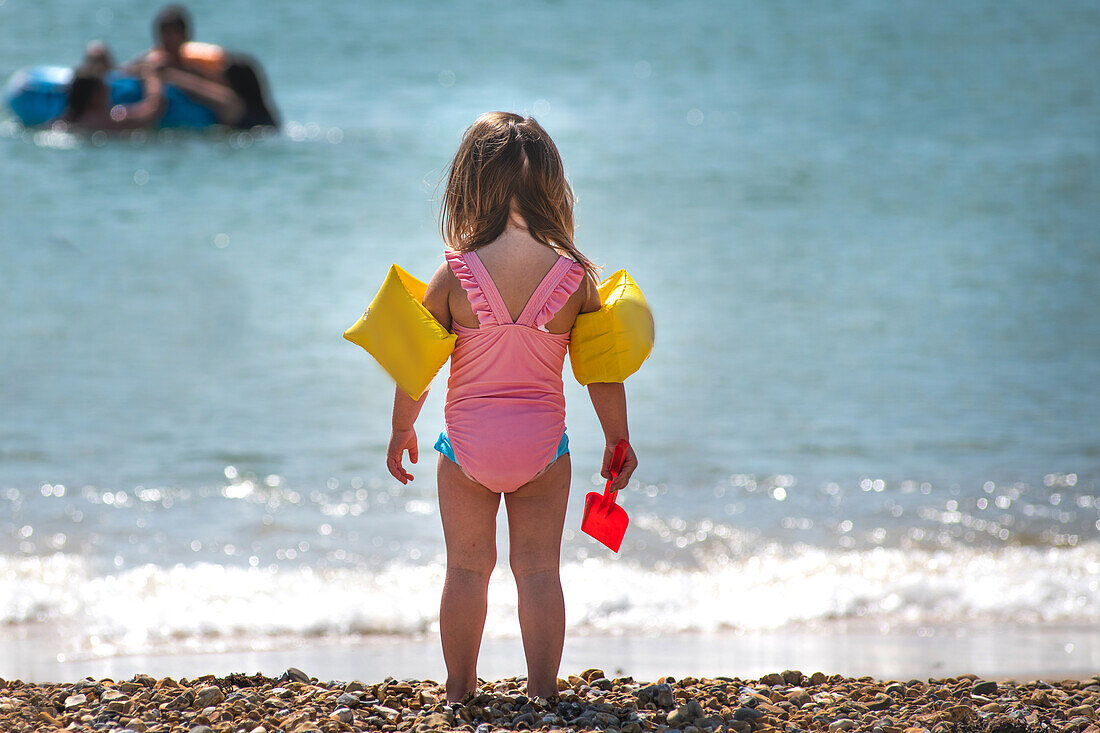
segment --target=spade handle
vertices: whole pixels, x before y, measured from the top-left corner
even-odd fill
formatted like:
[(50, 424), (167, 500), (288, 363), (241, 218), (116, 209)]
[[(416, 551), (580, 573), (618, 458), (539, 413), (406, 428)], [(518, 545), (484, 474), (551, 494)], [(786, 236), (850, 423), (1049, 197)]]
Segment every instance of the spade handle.
[(623, 467), (629, 447), (628, 440), (619, 440), (614, 449), (609, 470), (611, 474), (611, 478), (606, 481), (604, 492), (604, 498), (613, 501), (617, 491), (613, 492), (610, 489), (611, 483), (619, 474)]

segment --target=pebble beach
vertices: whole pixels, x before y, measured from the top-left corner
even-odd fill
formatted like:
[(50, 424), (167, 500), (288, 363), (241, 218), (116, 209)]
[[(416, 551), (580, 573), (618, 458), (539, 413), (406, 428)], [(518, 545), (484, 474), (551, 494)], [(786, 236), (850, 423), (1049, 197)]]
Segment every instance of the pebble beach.
[(179, 680), (138, 675), (126, 681), (84, 679), (74, 683), (29, 683), (0, 680), (0, 730), (10, 733), (60, 730), (117, 733), (341, 733), (359, 731), (463, 731), (470, 733), (529, 730), (634, 733), (677, 730), (686, 733), (796, 733), (800, 731), (892, 733), (1100, 733), (1100, 675), (1080, 680), (994, 681), (967, 674), (946, 678), (883, 680), (787, 670), (755, 679), (666, 677), (650, 683), (627, 677), (608, 678), (602, 670), (592, 668), (560, 680), (556, 699), (527, 698), (522, 677), (485, 682), (459, 704), (446, 704), (439, 682), (389, 679), (378, 683), (322, 681), (292, 667), (278, 678), (239, 674)]

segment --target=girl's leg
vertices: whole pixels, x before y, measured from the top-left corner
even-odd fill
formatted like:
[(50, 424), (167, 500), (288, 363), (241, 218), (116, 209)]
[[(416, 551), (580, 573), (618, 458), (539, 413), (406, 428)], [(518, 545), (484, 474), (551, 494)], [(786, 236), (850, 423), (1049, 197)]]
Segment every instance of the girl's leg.
[(500, 496), (468, 478), (456, 464), (440, 455), (437, 473), (439, 505), (444, 530), (447, 559), (446, 576), (440, 608), (440, 633), (447, 673), (446, 692), (448, 702), (460, 701), (466, 692), (473, 690), (477, 685), (476, 665), (486, 614), (488, 582), (496, 561), (495, 522)]
[(564, 641), (565, 627), (564, 601), (559, 573), (560, 549), (571, 475), (571, 464), (567, 453), (557, 460), (543, 474), (514, 492), (504, 495), (508, 516), (511, 568), (517, 582), (519, 601), (519, 620), (528, 669), (528, 695), (547, 698), (557, 694), (557, 679)]

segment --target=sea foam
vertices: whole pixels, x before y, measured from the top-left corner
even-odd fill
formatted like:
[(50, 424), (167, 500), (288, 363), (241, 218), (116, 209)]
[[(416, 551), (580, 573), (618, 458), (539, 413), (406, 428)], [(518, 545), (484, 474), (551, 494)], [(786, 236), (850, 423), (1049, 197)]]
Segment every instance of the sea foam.
[[(629, 634), (765, 630), (857, 620), (887, 626), (985, 622), (1052, 624), (1100, 624), (1100, 542), (1069, 548), (1010, 547), (990, 552), (963, 548), (937, 552), (880, 548), (861, 552), (775, 546), (739, 560), (719, 562), (705, 570), (646, 570), (615, 559), (592, 558), (562, 566), (570, 633)], [(51, 623), (60, 627), (71, 657), (102, 656), (175, 649), (271, 648), (301, 638), (334, 637), (421, 636), (438, 630), (438, 605), (445, 569), (437, 559), (418, 564), (395, 562), (377, 569), (251, 568), (203, 563), (165, 567), (145, 565), (109, 574), (95, 574), (79, 556), (59, 554), (36, 557), (0, 556), (0, 623)], [(506, 568), (501, 566), (491, 579), (486, 635), (500, 637), (518, 636), (515, 584)]]

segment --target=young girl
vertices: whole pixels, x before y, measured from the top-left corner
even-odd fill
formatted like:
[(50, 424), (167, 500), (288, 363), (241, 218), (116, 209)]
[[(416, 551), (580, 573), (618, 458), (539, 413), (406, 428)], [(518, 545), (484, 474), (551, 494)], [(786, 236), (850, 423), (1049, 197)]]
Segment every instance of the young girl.
[[(518, 613), (528, 670), (528, 696), (548, 698), (557, 694), (557, 678), (565, 632), (564, 602), (559, 574), (559, 555), (571, 476), (562, 379), (563, 362), (576, 316), (601, 308), (592, 264), (574, 245), (573, 197), (555, 144), (535, 119), (498, 111), (480, 116), (466, 132), (451, 164), (441, 215), (446, 260), (428, 284), (424, 305), (442, 325), (456, 334), (445, 408), (446, 430), (438, 437), (438, 495), (447, 552), (447, 569), (440, 610), (441, 639), (447, 671), (447, 701), (458, 701), (477, 684), (476, 665), (486, 614), (488, 581), (496, 563), (495, 520), (503, 493), (508, 517), (510, 565), (518, 586)], [(602, 475), (609, 479), (613, 446), (629, 437), (624, 386), (618, 383), (589, 384), (589, 394), (605, 435)], [(414, 423), (422, 405), (397, 388), (387, 458), (388, 471), (404, 484), (414, 477), (401, 465), (404, 451), (415, 464), (418, 452)], [(632, 448), (611, 488), (623, 489), (638, 464)]]

